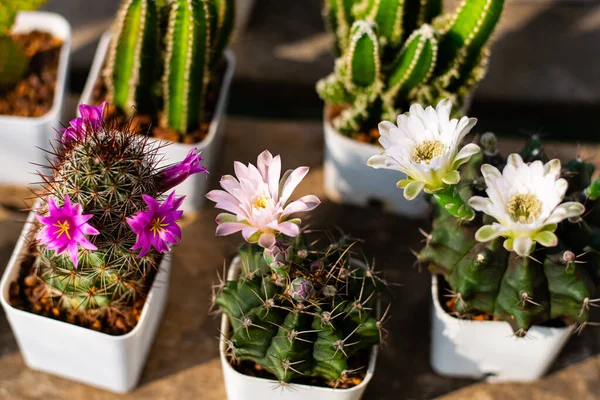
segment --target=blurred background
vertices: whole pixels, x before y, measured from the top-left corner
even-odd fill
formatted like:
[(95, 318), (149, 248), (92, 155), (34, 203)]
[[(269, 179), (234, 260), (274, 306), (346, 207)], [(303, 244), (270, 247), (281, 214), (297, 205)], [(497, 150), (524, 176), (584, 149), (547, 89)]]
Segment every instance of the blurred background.
[[(596, 141), (599, 133), (595, 122), (600, 106), (600, 3), (592, 0), (536, 1), (509, 0), (495, 36), (489, 73), (478, 89), (470, 114), (480, 119), (479, 130), (492, 130), (501, 135), (517, 136), (530, 133), (545, 133), (554, 140), (575, 140)], [(232, 46), (238, 60), (231, 95), (229, 114), (254, 118), (321, 120), (322, 104), (314, 90), (315, 82), (329, 73), (333, 67), (330, 37), (325, 31), (321, 15), (321, 0), (239, 0), (242, 10), (238, 24), (246, 26), (237, 32)], [(74, 27), (74, 52), (72, 62), (71, 92), (77, 93), (82, 90), (100, 34), (108, 29), (120, 2), (116, 0), (49, 0), (44, 8), (63, 14)], [(444, 4), (447, 9), (455, 8), (457, 1), (449, 0)]]

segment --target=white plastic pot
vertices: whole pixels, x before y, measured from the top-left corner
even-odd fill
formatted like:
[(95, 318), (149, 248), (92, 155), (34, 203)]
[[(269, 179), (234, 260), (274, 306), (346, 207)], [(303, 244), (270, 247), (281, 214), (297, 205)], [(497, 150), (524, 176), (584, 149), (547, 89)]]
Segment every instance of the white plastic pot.
[(332, 126), (327, 108), (324, 113), (325, 150), (324, 171), (324, 190), (327, 197), (332, 201), (364, 207), (374, 204), (380, 205), (384, 210), (411, 218), (420, 218), (428, 214), (429, 206), (422, 195), (409, 202), (404, 198), (402, 190), (397, 187), (397, 182), (405, 178), (405, 175), (397, 171), (379, 169), (375, 169), (366, 165), (369, 158), (382, 152), (383, 148), (377, 144), (364, 143), (341, 134)]
[(433, 301), (432, 320), (431, 365), (435, 372), (441, 375), (454, 377), (483, 378), (490, 382), (503, 382), (507, 381), (526, 382), (537, 380), (544, 375), (568, 340), (573, 327), (556, 328), (533, 326), (524, 338), (515, 337), (509, 323), (501, 321), (483, 321), (461, 320), (451, 316), (440, 305), (438, 294), (438, 277), (432, 276), (432, 297)]
[[(172, 164), (183, 160), (190, 150), (195, 147), (202, 152), (203, 164), (210, 172), (215, 160), (219, 155), (220, 146), (222, 142), (225, 123), (225, 113), (228, 100), (229, 90), (236, 63), (235, 57), (231, 51), (227, 49), (225, 56), (227, 63), (227, 68), (223, 78), (214, 115), (210, 125), (208, 135), (200, 142), (193, 144), (186, 144), (150, 139), (152, 141), (159, 142), (162, 147), (160, 151), (164, 156), (159, 166)], [(187, 196), (180, 210), (187, 214), (192, 213), (201, 208), (204, 202), (208, 182), (204, 174), (197, 174), (190, 177), (176, 188), (177, 196)], [(84, 90), (80, 99), (80, 104), (89, 104), (92, 99), (93, 90), (97, 80), (101, 73), (109, 46), (112, 34), (108, 31), (101, 38)]]
[(166, 304), (170, 271), (170, 253), (164, 256), (142, 311), (139, 321), (133, 330), (122, 336), (113, 336), (14, 308), (9, 302), (9, 288), (11, 283), (17, 280), (20, 270), (20, 262), (26, 254), (34, 231), (34, 214), (31, 212), (0, 283), (0, 300), (27, 366), (35, 370), (49, 373), (115, 392), (124, 393), (133, 389), (137, 384), (161, 319)]
[[(370, 357), (366, 375), (363, 381), (357, 386), (347, 389), (338, 389), (295, 384), (284, 387), (280, 386), (278, 382), (274, 380), (254, 377), (242, 374), (234, 369), (230, 364), (227, 358), (227, 346), (225, 338), (221, 335), (220, 344), (220, 354), (228, 400), (252, 400), (256, 399), (267, 400), (360, 400), (374, 373), (378, 350), (378, 346), (373, 346)], [(237, 256), (232, 262), (229, 269), (227, 279), (229, 281), (238, 280), (241, 268), (240, 260)], [(227, 335), (230, 330), (230, 322), (227, 316), (223, 314), (221, 324), (221, 332)]]
[(236, 7), (235, 24), (235, 30), (237, 34), (240, 34), (246, 27), (252, 13), (255, 4), (255, 0), (236, 0), (235, 3)]
[(40, 168), (32, 164), (47, 165), (45, 153), (37, 148), (48, 149), (56, 134), (55, 130), (61, 128), (62, 113), (68, 74), (71, 40), (71, 28), (68, 22), (60, 15), (48, 12), (20, 12), (17, 17), (13, 32), (18, 33), (24, 33), (37, 30), (49, 33), (63, 40), (63, 44), (60, 52), (55, 91), (52, 107), (46, 114), (40, 117), (25, 117), (0, 115), (0, 184), (27, 185), (40, 180), (33, 174)]

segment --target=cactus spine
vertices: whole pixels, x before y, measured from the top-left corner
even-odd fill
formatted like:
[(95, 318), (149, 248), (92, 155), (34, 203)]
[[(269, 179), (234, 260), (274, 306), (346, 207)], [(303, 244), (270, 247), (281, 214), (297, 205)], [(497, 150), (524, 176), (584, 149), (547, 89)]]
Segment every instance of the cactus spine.
[[(357, 0), (344, 2), (332, 0), (326, 3), (325, 15), (336, 36), (336, 53), (340, 55), (336, 61), (335, 72), (317, 83), (317, 90), (322, 99), (331, 104), (339, 104), (343, 111), (333, 122), (337, 130), (349, 135), (370, 129), (383, 119), (393, 119), (415, 101), (428, 106), (444, 98), (450, 97), (460, 106), (479, 80), (483, 78), (488, 55), (485, 45), (490, 37), (503, 9), (504, 0), (465, 0), (453, 14), (441, 15), (442, 7), (440, 0)], [(373, 66), (377, 66), (378, 76), (375, 79)], [(347, 25), (353, 21), (352, 29), (347, 29)], [(345, 13), (351, 9), (351, 17)]]
[(112, 42), (109, 50), (107, 66), (104, 72), (104, 76), (108, 91), (108, 100), (127, 114), (131, 115), (136, 112), (143, 113), (151, 113), (154, 107), (152, 93), (155, 76), (155, 63), (158, 53), (158, 37), (156, 29), (158, 25), (158, 18), (156, 0), (126, 0), (121, 6), (115, 23)]
[[(234, 0), (175, 0), (168, 2), (158, 2), (154, 0), (124, 0), (115, 25), (113, 38), (104, 74), (104, 81), (108, 89), (108, 100), (114, 103), (118, 109), (130, 115), (134, 112), (149, 115), (163, 128), (167, 128), (184, 135), (198, 129), (206, 117), (206, 96), (216, 67), (221, 62), (223, 53), (229, 41), (234, 25)], [(161, 32), (160, 16), (164, 16), (165, 33)]]
[(301, 240), (295, 240), (286, 251), (286, 267), (282, 269), (280, 262), (277, 269), (271, 267), (257, 246), (247, 245), (240, 250), (241, 276), (237, 281), (222, 282), (219, 293), (215, 296), (215, 304), (231, 319), (232, 335), (228, 340), (229, 354), (236, 361), (251, 361), (260, 365), (282, 383), (289, 383), (301, 377), (319, 377), (334, 387), (351, 373), (349, 361), (359, 350), (367, 350), (380, 341), (381, 321), (376, 319), (375, 313), (377, 294), (383, 288), (383, 283), (371, 270), (351, 265), (349, 254), (352, 244), (345, 241), (335, 242), (322, 251), (313, 247), (309, 247)]
[[(475, 241), (475, 232), (485, 221), (480, 214), (473, 222), (463, 223), (440, 207), (436, 206), (432, 232), (427, 235), (427, 244), (418, 257), (419, 262), (429, 266), (432, 273), (443, 275), (450, 287), (456, 313), (463, 318), (483, 313), (510, 324), (516, 336), (526, 336), (528, 330), (534, 325), (547, 323), (553, 320), (560, 320), (569, 325), (574, 324), (584, 327), (590, 318), (590, 307), (598, 302), (593, 297), (600, 279), (598, 254), (600, 243), (596, 240), (599, 202), (588, 199), (585, 205), (588, 212), (578, 224), (564, 221), (556, 232), (559, 239), (558, 246), (540, 249), (531, 257), (520, 257), (503, 249), (503, 238), (498, 238), (486, 244)], [(468, 183), (461, 192), (462, 198), (470, 198), (473, 192), (482, 192), (480, 184), (483, 180), (479, 172), (481, 164), (488, 163), (502, 168), (507, 162), (495, 151), (495, 139), (487, 143), (481, 143), (486, 151), (478, 157), (473, 157), (463, 170), (463, 181)], [(570, 183), (566, 198), (576, 200), (583, 198), (586, 188), (593, 184), (591, 178), (595, 168), (579, 160), (573, 160), (565, 166), (564, 174)], [(533, 143), (528, 143), (522, 153), (526, 157), (533, 148), (540, 150), (538, 138), (533, 138)], [(486, 133), (486, 141), (491, 137)]]

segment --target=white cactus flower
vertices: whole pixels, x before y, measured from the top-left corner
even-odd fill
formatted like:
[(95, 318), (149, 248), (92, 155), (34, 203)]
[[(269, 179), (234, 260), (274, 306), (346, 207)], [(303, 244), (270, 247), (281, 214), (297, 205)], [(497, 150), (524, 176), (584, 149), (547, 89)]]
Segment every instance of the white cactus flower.
[(471, 207), (495, 218), (497, 222), (481, 227), (475, 235), (477, 241), (486, 242), (500, 236), (505, 237), (504, 247), (510, 251), (514, 251), (521, 257), (527, 256), (533, 251), (536, 242), (547, 247), (557, 246), (558, 240), (554, 232), (558, 223), (568, 218), (580, 216), (586, 210), (580, 202), (562, 202), (568, 186), (567, 180), (560, 178), (561, 164), (557, 158), (544, 165), (540, 160), (527, 165), (518, 154), (511, 154), (502, 173), (492, 165), (484, 164), (481, 169), (487, 185), (487, 197), (474, 196), (468, 201)]
[(464, 137), (468, 134), (477, 122), (475, 118), (450, 119), (452, 104), (448, 98), (439, 102), (435, 110), (431, 105), (425, 109), (419, 104), (412, 105), (409, 112), (398, 116), (397, 125), (387, 121), (381, 122), (378, 127), (381, 136), (379, 140), (384, 149), (382, 154), (371, 157), (366, 164), (372, 167), (397, 170), (406, 174), (407, 178), (398, 182), (398, 187), (404, 189), (405, 199), (412, 200), (423, 190), (427, 193), (434, 193), (460, 181), (459, 167), (480, 151), (480, 147), (473, 143), (465, 145), (459, 152), (459, 146)]

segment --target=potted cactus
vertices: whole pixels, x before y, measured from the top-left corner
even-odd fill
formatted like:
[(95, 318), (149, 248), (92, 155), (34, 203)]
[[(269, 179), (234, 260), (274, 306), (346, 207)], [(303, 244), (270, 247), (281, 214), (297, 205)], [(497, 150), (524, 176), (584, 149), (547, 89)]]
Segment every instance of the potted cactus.
[(449, 119), (451, 104), (445, 99), (435, 109), (413, 105), (409, 113), (399, 116), (397, 125), (383, 121), (379, 126), (383, 153), (369, 159), (369, 166), (399, 171), (407, 176), (399, 184), (407, 200), (415, 199), (421, 190), (426, 192), (434, 206), (433, 229), (426, 235), (426, 245), (418, 255), (419, 262), (428, 266), (432, 274), (432, 295), (433, 299), (431, 364), (435, 371), (443, 375), (463, 377), (486, 378), (491, 381), (532, 381), (543, 375), (560, 351), (574, 329), (581, 329), (589, 323), (590, 308), (600, 303), (594, 296), (600, 281), (600, 265), (598, 261), (598, 205), (600, 181), (591, 182), (594, 166), (579, 159), (572, 160), (562, 167), (558, 159), (548, 161), (538, 138), (533, 138), (519, 154), (512, 154), (505, 158), (497, 151), (495, 135), (489, 133), (482, 136), (480, 142), (483, 151), (473, 142), (461, 148), (461, 142), (477, 122), (472, 118)]
[(225, 175), (221, 181), (222, 190), (211, 191), (206, 196), (225, 212), (217, 217), (217, 236), (241, 232), (248, 243), (241, 247), (230, 267), (227, 279), (215, 287), (214, 305), (223, 313), (221, 332), (220, 349), (228, 399), (235, 400), (252, 398), (271, 399), (305, 399), (309, 397), (335, 399), (360, 399), (374, 371), (377, 349), (382, 331), (382, 319), (377, 319), (378, 294), (385, 285), (371, 268), (354, 258), (356, 244), (346, 237), (336, 240), (314, 233), (300, 231), (300, 220), (293, 214), (313, 210), (320, 200), (312, 194), (290, 202), (291, 193), (309, 171), (305, 166), (285, 173), (280, 181), (281, 159), (265, 151), (258, 158), (257, 166), (235, 163), (236, 177)]
[[(165, 157), (162, 163), (166, 164), (183, 157), (194, 147), (202, 152), (206, 165), (210, 166), (217, 156), (229, 88), (235, 65), (235, 57), (226, 49), (234, 23), (234, 0), (124, 0), (115, 20), (112, 31), (105, 34), (101, 40), (80, 102), (98, 104), (106, 100), (113, 104), (110, 114), (120, 119), (132, 118), (152, 140), (160, 140), (170, 145), (164, 148)], [(197, 175), (186, 182), (177, 190), (187, 198), (181, 208), (188, 213), (198, 209), (204, 200), (206, 180)]]
[[(58, 125), (61, 117), (70, 54), (71, 28), (64, 18), (54, 13), (33, 11), (43, 4), (46, 0), (3, 0), (0, 5), (0, 133), (1, 137), (0, 158), (3, 164), (0, 170), (0, 183), (4, 184), (25, 185), (31, 183), (31, 177), (35, 170), (31, 163), (41, 164), (45, 162), (44, 154), (34, 151), (36, 147), (49, 148), (49, 142), (54, 136), (53, 127)], [(38, 157), (32, 158), (34, 152)]]
[(325, 103), (324, 120), (325, 146), (324, 182), (326, 195), (332, 200), (362, 206), (372, 203), (380, 203), (385, 209), (411, 217), (422, 216), (429, 208), (422, 198), (408, 205), (391, 184), (399, 180), (395, 174), (386, 172), (375, 173), (363, 165), (370, 157), (379, 153), (377, 123), (383, 119), (392, 120), (415, 102), (428, 105), (433, 104), (444, 98), (451, 98), (458, 107), (459, 114), (466, 110), (476, 84), (484, 77), (489, 56), (488, 41), (500, 17), (504, 0), (463, 0), (454, 13), (442, 14), (441, 0), (403, 1), (327, 0), (325, 4), (326, 23), (335, 36), (335, 71), (317, 83), (317, 91)]
[(72, 122), (62, 135), (62, 147), (50, 164), (51, 175), (43, 175), (43, 190), (27, 221), (1, 282), (1, 302), (27, 365), (34, 369), (55, 374), (116, 392), (127, 392), (136, 386), (165, 305), (170, 269), (170, 246), (179, 242), (182, 234), (177, 222), (182, 215), (181, 206), (183, 198), (177, 198), (171, 189), (191, 174), (205, 170), (199, 166), (199, 157), (192, 154), (183, 162), (164, 168), (159, 167), (160, 149), (128, 124), (103, 121), (103, 108), (81, 105), (82, 117)]

